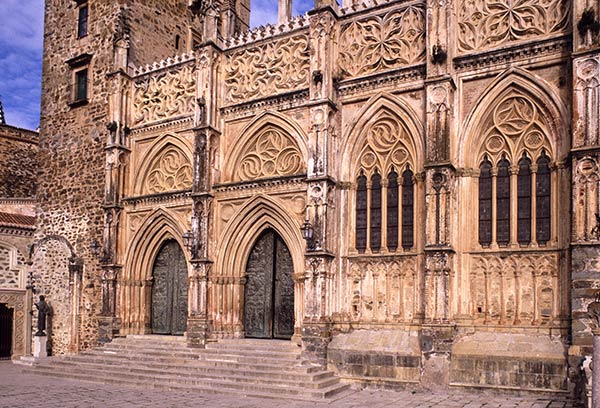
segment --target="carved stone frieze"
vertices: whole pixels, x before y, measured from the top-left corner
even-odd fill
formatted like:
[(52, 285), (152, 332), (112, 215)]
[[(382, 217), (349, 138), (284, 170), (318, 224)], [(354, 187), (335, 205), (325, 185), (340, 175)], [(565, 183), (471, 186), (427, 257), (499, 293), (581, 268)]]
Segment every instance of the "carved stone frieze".
[(417, 256), (407, 256), (393, 259), (386, 258), (358, 259), (350, 259), (348, 265), (348, 294), (350, 313), (352, 320), (368, 323), (391, 321), (411, 321), (418, 312), (418, 289)]
[(573, 168), (574, 175), (573, 196), (573, 201), (579, 203), (573, 210), (573, 224), (572, 233), (574, 242), (597, 241), (600, 237), (593, 235), (594, 228), (599, 224), (595, 216), (600, 213), (600, 201), (598, 192), (600, 191), (600, 172), (598, 164), (598, 158), (595, 156), (585, 156), (578, 159), (574, 159)]
[(291, 175), (302, 173), (305, 169), (305, 166), (301, 151), (295, 142), (291, 137), (278, 128), (271, 126), (266, 128), (252, 140), (247, 149), (240, 159), (233, 178), (237, 181), (250, 181), (259, 178), (267, 178)]
[(552, 323), (559, 316), (558, 289), (559, 254), (554, 252), (531, 254), (513, 254), (506, 256), (499, 254), (489, 254), (473, 255), (471, 262), (471, 288), (472, 316), (486, 324), (543, 325)]
[(483, 0), (463, 0), (458, 3), (457, 30), (459, 52), (467, 52), (478, 51), (508, 43), (566, 32), (569, 28), (570, 12), (570, 2), (563, 0), (552, 0), (541, 2), (534, 0), (511, 0), (504, 2), (497, 1), (491, 2)]
[(308, 37), (302, 34), (284, 38), (274, 41), (242, 49), (237, 49), (227, 55), (224, 63), (225, 77), (225, 99), (227, 103), (233, 104), (249, 100), (297, 90), (308, 87), (309, 70)]
[(192, 168), (189, 160), (183, 152), (174, 146), (169, 146), (156, 156), (146, 176), (143, 189), (145, 194), (155, 194), (170, 191), (184, 190), (192, 187)]
[(587, 58), (574, 61), (575, 69), (574, 103), (575, 109), (574, 120), (573, 145), (576, 147), (600, 145), (600, 103), (598, 103), (600, 95), (600, 58)]
[(170, 70), (166, 73), (148, 77), (134, 84), (133, 109), (133, 113), (132, 118), (133, 124), (137, 125), (177, 116), (193, 113), (195, 108), (196, 84), (193, 66), (187, 65), (180, 68)]
[(355, 77), (421, 63), (425, 61), (425, 10), (418, 6), (411, 6), (401, 10), (396, 10), (383, 15), (374, 16), (350, 22), (341, 27), (340, 37), (339, 63), (343, 77)]

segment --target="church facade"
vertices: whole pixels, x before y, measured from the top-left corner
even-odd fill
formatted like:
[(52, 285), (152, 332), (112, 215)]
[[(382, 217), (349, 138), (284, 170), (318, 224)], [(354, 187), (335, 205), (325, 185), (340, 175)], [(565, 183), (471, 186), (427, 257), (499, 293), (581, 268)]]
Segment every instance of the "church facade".
[(185, 335), (189, 344), (197, 347), (224, 338), (278, 338), (298, 342), (309, 357), (350, 380), (433, 386), (476, 387), (574, 393), (586, 386), (584, 363), (591, 353), (593, 323), (586, 312), (599, 284), (599, 112), (600, 54), (598, 34), (598, 5), (578, 0), (516, 1), (502, 5), (485, 0), (336, 2), (319, 0), (307, 15), (292, 17), (290, 0), (280, 0), (278, 23), (248, 30), (250, 8), (247, 1), (47, 0), (39, 161), (37, 230), (30, 256), (40, 290), (53, 308), (51, 341), (54, 354), (76, 352), (127, 334)]

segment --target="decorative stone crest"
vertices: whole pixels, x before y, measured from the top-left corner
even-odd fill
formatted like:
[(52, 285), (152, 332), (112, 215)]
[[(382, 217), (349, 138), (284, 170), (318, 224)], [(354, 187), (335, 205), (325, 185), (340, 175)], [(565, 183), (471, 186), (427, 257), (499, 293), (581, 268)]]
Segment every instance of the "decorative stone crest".
[(340, 51), (339, 58), (340, 68), (344, 76), (351, 77), (366, 75), (403, 66), (421, 63), (425, 61), (425, 12), (422, 7), (412, 6), (405, 9), (388, 13), (384, 15), (370, 17), (348, 23), (342, 27), (340, 37)]

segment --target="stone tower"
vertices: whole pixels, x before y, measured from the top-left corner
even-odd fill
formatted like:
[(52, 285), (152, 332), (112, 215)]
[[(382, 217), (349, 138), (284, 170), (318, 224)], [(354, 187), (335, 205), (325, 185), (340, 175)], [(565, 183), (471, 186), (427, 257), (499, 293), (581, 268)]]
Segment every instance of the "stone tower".
[[(223, 29), (231, 33), (248, 27), (248, 3), (243, 1), (227, 4), (174, 0), (157, 1), (149, 0), (48, 0), (46, 5), (40, 134), (40, 168), (38, 193), (39, 209), (37, 240), (32, 252), (33, 268), (39, 276), (40, 287), (55, 309), (55, 328), (52, 335), (54, 353), (78, 350), (96, 342), (98, 325), (97, 318), (101, 313), (101, 287), (103, 281), (110, 280), (118, 266), (110, 256), (110, 247), (116, 245), (114, 234), (117, 229), (124, 176), (127, 172), (128, 132), (123, 120), (125, 113), (119, 92), (128, 76), (128, 69), (189, 51), (202, 42), (204, 37), (221, 37)], [(99, 256), (91, 256), (90, 248), (101, 251)], [(100, 269), (99, 261), (112, 267)]]

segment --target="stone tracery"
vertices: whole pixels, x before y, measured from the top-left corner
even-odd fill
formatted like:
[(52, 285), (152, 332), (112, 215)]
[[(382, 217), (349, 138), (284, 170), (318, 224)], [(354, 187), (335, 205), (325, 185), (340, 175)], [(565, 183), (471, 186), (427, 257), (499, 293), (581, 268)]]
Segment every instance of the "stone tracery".
[(147, 173), (144, 183), (144, 192), (148, 194), (153, 194), (171, 191), (181, 190), (191, 188), (192, 180), (192, 168), (189, 160), (181, 150), (171, 145), (161, 151), (154, 159)]
[(233, 178), (244, 181), (267, 177), (276, 177), (301, 173), (305, 168), (302, 154), (297, 145), (291, 138), (291, 137), (278, 128), (273, 126), (267, 126), (255, 137), (251, 141), (246, 148), (246, 150), (239, 160), (239, 164)]

